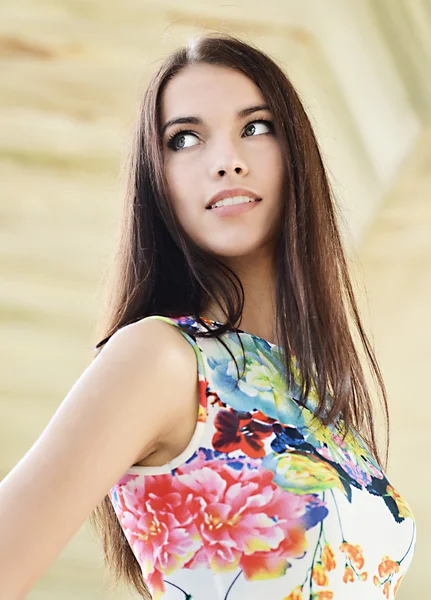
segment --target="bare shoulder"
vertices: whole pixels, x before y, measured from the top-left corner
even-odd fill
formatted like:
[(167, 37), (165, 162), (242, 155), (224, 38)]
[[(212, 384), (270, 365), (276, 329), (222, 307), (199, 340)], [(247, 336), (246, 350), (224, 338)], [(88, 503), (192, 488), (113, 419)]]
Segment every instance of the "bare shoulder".
[(116, 332), (110, 340), (111, 346), (110, 353), (118, 361), (126, 361), (140, 373), (151, 379), (155, 385), (160, 386), (160, 392), (173, 386), (177, 386), (195, 379), (196, 375), (196, 358), (192, 346), (175, 326), (158, 319), (141, 319), (141, 320), (123, 327)]
[[(132, 367), (139, 366), (139, 372), (151, 377), (156, 384), (161, 384), (165, 381), (171, 381), (177, 377), (185, 380), (195, 376), (196, 370), (196, 359), (192, 346), (175, 326), (158, 319), (142, 319), (119, 329), (111, 338), (105, 348), (100, 354), (101, 357), (104, 353), (117, 360), (120, 364), (124, 361)], [(163, 375), (163, 381), (156, 377), (152, 368), (156, 368), (157, 375)]]
[(165, 360), (170, 357), (174, 356), (181, 362), (185, 364), (193, 359), (194, 351), (175, 326), (158, 319), (145, 319), (145, 318), (120, 328), (112, 338), (118, 340), (118, 348), (121, 346), (127, 356), (132, 351), (136, 351), (152, 355)]

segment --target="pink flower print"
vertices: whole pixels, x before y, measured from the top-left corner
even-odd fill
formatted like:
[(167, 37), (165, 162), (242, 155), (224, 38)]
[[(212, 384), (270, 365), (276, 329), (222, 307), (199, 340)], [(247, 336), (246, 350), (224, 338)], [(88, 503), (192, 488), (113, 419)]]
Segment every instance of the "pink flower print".
[(129, 543), (142, 569), (143, 575), (147, 582), (155, 600), (159, 599), (164, 590), (163, 578), (160, 574), (168, 575), (185, 565), (201, 545), (200, 537), (193, 520), (193, 501), (186, 502), (187, 496), (173, 486), (174, 480), (170, 474), (155, 476), (131, 476), (124, 485), (114, 487), (115, 498), (114, 507)]
[(192, 468), (194, 461), (188, 464), (184, 471), (180, 467), (176, 474), (176, 486), (188, 500), (199, 500), (202, 509), (196, 513), (195, 522), (202, 539), (203, 546), (186, 566), (192, 568), (209, 562), (213, 571), (229, 571), (242, 568), (247, 579), (275, 577), (285, 572), (289, 565), (287, 557), (302, 557), (306, 548), (305, 528), (303, 520), (310, 499), (309, 495), (299, 496), (283, 490), (273, 483), (273, 473), (259, 468), (237, 470), (219, 460), (210, 460), (203, 466), (198, 458), (196, 470)]
[(251, 458), (240, 470), (219, 459), (204, 460), (201, 455), (171, 473), (154, 476), (129, 475), (111, 489), (112, 503), (131, 547), (139, 563), (154, 600), (160, 600), (165, 589), (164, 577), (182, 568), (210, 567), (215, 571), (229, 571), (241, 568), (247, 580), (273, 578), (284, 574), (289, 566), (288, 559), (304, 556), (307, 546), (305, 532), (317, 520), (326, 517), (326, 509), (316, 514), (320, 502), (314, 494), (296, 495), (282, 489), (273, 482), (273, 473), (260, 467)]

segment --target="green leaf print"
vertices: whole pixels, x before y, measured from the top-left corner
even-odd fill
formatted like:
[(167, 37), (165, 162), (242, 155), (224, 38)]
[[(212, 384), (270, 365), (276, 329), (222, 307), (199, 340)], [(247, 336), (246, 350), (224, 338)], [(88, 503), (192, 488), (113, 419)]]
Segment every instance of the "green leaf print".
[(262, 466), (274, 473), (274, 482), (283, 489), (298, 494), (318, 493), (328, 489), (339, 488), (346, 496), (346, 491), (336, 470), (329, 464), (310, 454), (299, 452), (290, 452), (282, 455), (278, 455), (274, 453), (267, 455), (262, 461)]

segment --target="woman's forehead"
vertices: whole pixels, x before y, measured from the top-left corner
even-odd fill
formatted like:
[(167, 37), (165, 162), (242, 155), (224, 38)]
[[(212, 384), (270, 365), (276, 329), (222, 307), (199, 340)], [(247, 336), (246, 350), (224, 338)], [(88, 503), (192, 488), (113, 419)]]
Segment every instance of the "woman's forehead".
[(229, 110), (234, 116), (247, 106), (264, 104), (264, 98), (261, 92), (254, 82), (244, 74), (235, 70), (218, 66), (205, 64), (186, 67), (170, 80), (163, 91), (161, 106), (161, 115), (163, 123), (176, 117), (194, 115), (203, 117), (208, 108), (214, 109)]

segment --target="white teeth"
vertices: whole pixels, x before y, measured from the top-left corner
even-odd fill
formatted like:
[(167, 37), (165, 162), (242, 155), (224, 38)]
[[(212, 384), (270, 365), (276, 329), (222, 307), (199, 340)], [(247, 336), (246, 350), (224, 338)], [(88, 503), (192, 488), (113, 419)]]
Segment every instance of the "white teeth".
[(226, 198), (212, 205), (212, 208), (228, 205), (240, 204), (243, 203), (257, 201), (255, 200), (257, 199), (246, 196), (238, 196), (234, 197)]

